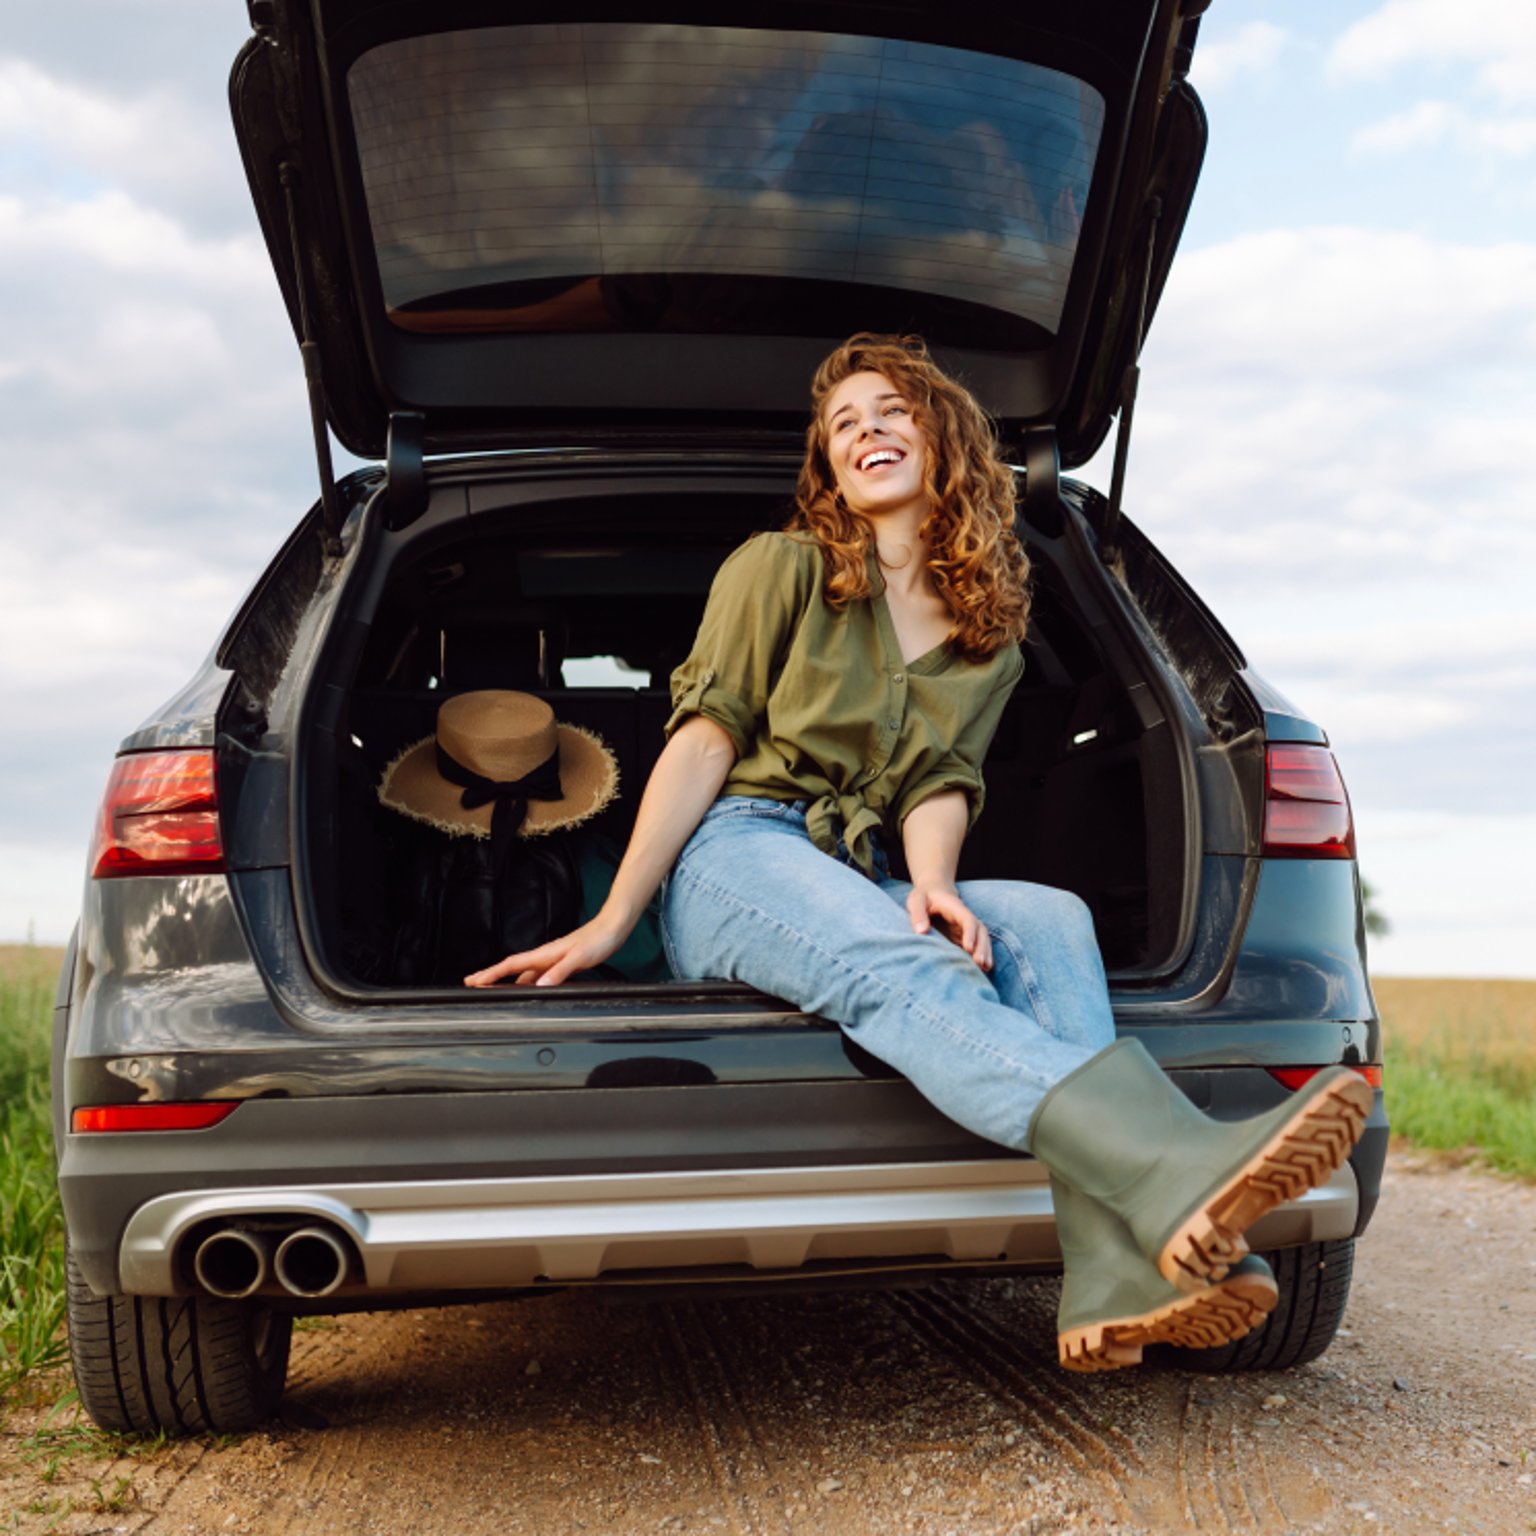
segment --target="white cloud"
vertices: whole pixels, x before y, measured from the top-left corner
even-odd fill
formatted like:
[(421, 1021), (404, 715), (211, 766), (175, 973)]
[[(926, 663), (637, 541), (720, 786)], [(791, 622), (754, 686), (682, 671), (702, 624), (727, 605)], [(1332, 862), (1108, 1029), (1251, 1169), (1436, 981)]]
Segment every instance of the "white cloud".
[(200, 95), (219, 104), (237, 51), (252, 34), (245, 7), (210, 7), (205, 0), (134, 0), (130, 8), (120, 0), (72, 0), (68, 6), (12, 6), (4, 38), (13, 56), (22, 56), (45, 71), (87, 87), (100, 83), (120, 92), (125, 81), (149, 82), (155, 90), (174, 89), (192, 99)]
[(1357, 804), (1355, 808), (1360, 864), (1392, 926), (1388, 936), (1370, 941), (1371, 970), (1382, 975), (1525, 977), (1536, 975), (1536, 889), (1524, 874), (1536, 858), (1536, 814), (1486, 815), (1465, 800), (1449, 802), (1440, 810), (1374, 812)]
[(1536, 414), (1536, 244), (1464, 246), (1414, 235), (1345, 228), (1269, 231), (1182, 254), (1157, 316), (1144, 363), (1128, 507), (1151, 526), (1177, 529), (1195, 582), (1221, 588), (1259, 571), (1268, 584), (1408, 580), (1429, 566), (1481, 581), (1536, 560), (1536, 532), (1524, 510), (1536, 501), (1536, 470), (1528, 450), (1528, 423)]
[[(215, 559), (218, 540), (204, 541), (210, 549), (189, 541), (168, 567), (163, 548), (148, 549), (124, 539), (86, 544), (74, 552), (64, 581), (46, 549), (11, 546), (0, 579), (0, 604), (9, 641), (0, 652), (0, 685), (12, 699), (28, 699), (22, 729), (33, 730), (41, 717), (78, 708), (82, 691), (102, 677), (118, 675), (133, 693), (146, 686), (129, 680), (150, 678), (141, 707), (147, 711), (171, 691), (166, 684), (209, 649), (247, 582)], [(118, 735), (126, 734), (137, 721), (122, 719)], [(117, 601), (102, 600), (115, 587)]]
[(0, 865), (6, 877), (0, 886), (0, 942), (15, 942), (30, 938), (40, 944), (65, 944), (81, 906), (81, 891), (84, 883), (90, 820), (81, 820), (75, 840), (57, 839), (42, 841), (0, 839)]
[(1498, 153), (1520, 157), (1536, 151), (1536, 117), (1487, 118), (1471, 123), (1468, 130), (1475, 142)]
[(1361, 129), (1354, 137), (1351, 147), (1367, 153), (1393, 153), (1443, 142), (1462, 116), (1456, 109), (1443, 101), (1427, 100)]
[(1376, 746), (1394, 746), (1454, 731), (1466, 731), (1474, 723), (1477, 711), (1465, 698), (1427, 692), (1421, 683), (1373, 688), (1351, 678), (1330, 679), (1308, 676), (1260, 654), (1260, 675), (1286, 677), (1286, 687), (1305, 700), (1306, 714), (1332, 728), (1332, 739), (1341, 746), (1338, 724), (1345, 723), (1351, 738), (1367, 738)]
[(1246, 24), (1230, 36), (1197, 44), (1191, 69), (1191, 80), (1203, 93), (1222, 89), (1238, 76), (1263, 72), (1273, 65), (1289, 40), (1290, 34), (1282, 28), (1263, 21), (1254, 21)]
[(1364, 154), (1392, 154), (1437, 145), (1451, 140), (1464, 149), (1511, 157), (1523, 156), (1536, 151), (1536, 117), (1481, 117), (1442, 101), (1427, 100), (1363, 128), (1354, 135), (1351, 148)]
[[(1415, 234), (1347, 227), (1275, 229), (1180, 255), (1154, 331), (1154, 341), (1175, 345), (1181, 368), (1199, 376), (1259, 382), (1273, 405), (1275, 377), (1314, 384), (1371, 382), (1393, 391), (1428, 388), (1443, 398), (1447, 385), (1501, 363), (1526, 367), (1534, 360), (1530, 327), (1536, 322), (1536, 243), (1509, 242), (1485, 246), (1460, 245)], [(1404, 375), (1403, 370), (1434, 367), (1435, 377)]]
[(0, 431), (31, 450), (17, 455), (4, 515), (17, 518), (31, 496), (44, 503), (58, 496), (57, 467), (36, 452), (43, 442), (68, 444), (70, 498), (90, 506), (98, 488), (121, 515), (157, 496), (164, 507), (186, 497), (191, 473), (212, 468), (215, 457), (261, 436), (289, 396), (303, 405), (293, 340), (264, 249), (254, 233), (228, 238), (197, 237), (178, 220), (114, 190), (79, 202), (0, 196), (0, 290), (26, 300), (9, 304), (0, 338), (0, 371), (12, 395)]
[[(1529, 450), (1529, 422), (1536, 417), (1536, 243), (1479, 247), (1357, 227), (1268, 231), (1181, 253), (1147, 346), (1125, 507), (1228, 626), (1257, 669), (1331, 733), (1358, 804), (1380, 811), (1470, 804), (1490, 813), (1524, 808), (1529, 762), (1536, 761), (1536, 635), (1527, 573), (1536, 567), (1536, 465)], [(1108, 452), (1086, 474), (1101, 487), (1108, 481)]]
[(1452, 61), (1475, 64), (1483, 86), (1506, 103), (1536, 97), (1536, 8), (1522, 0), (1457, 0), (1453, 7), (1444, 0), (1385, 0), (1384, 4), (1346, 29), (1331, 48), (1326, 65), (1333, 77), (1343, 80), (1380, 80), (1406, 64), (1426, 62), (1441, 66)]
[[(1290, 666), (1337, 668), (1377, 675), (1408, 671), (1421, 676), (1426, 669), (1444, 666), (1448, 657), (1459, 667), (1473, 672), (1457, 684), (1474, 688), (1503, 687), (1516, 680), (1527, 687), (1536, 686), (1536, 613), (1516, 614), (1496, 630), (1469, 625), (1462, 615), (1410, 612), (1372, 616), (1340, 615), (1325, 628), (1295, 628), (1253, 634), (1248, 642), (1257, 653), (1282, 652)], [(1519, 659), (1520, 667), (1515, 677), (1491, 673), (1511, 657)]]
[(153, 281), (173, 278), (227, 294), (256, 285), (274, 286), (270, 263), (261, 241), (249, 234), (223, 239), (196, 236), (180, 219), (140, 202), (121, 190), (108, 190), (84, 200), (36, 199), (0, 195), (0, 260), (38, 259), (48, 263), (83, 260), (110, 271)]
[(14, 145), (45, 167), (44, 176), (131, 188), (181, 200), (226, 200), (229, 188), (240, 181), (228, 119), (215, 121), (181, 94), (161, 87), (133, 96), (80, 85), (47, 72), (27, 59), (0, 53), (0, 145)]
[[(258, 235), (203, 236), (184, 220), (115, 188), (73, 202), (57, 195), (0, 196), (0, 294), (8, 295), (0, 341), (0, 455), (8, 470), (0, 517), (0, 694), (10, 728), (0, 840), (83, 838), (116, 742), (191, 676), (242, 593), (315, 496), (315, 479), (300, 363), (280, 297)], [(46, 882), (19, 882), (24, 860), (4, 870), (0, 932), (13, 938)]]

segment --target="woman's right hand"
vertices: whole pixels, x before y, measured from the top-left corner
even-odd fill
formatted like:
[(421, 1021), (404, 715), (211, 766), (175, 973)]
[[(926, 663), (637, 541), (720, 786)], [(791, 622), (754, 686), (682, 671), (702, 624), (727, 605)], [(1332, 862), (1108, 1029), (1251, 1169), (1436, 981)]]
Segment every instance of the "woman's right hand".
[(601, 965), (621, 948), (630, 929), (600, 914), (568, 934), (530, 950), (510, 955), (493, 965), (463, 978), (468, 987), (491, 987), (511, 974), (518, 985), (555, 986), (577, 973)]

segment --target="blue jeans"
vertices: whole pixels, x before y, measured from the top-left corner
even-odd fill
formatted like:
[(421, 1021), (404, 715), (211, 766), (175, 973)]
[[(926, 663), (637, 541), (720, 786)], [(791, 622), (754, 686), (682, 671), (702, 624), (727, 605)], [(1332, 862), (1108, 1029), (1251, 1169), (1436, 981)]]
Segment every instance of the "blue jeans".
[(679, 978), (739, 980), (837, 1022), (860, 1046), (901, 1072), (941, 1111), (976, 1134), (1021, 1149), (1032, 1114), (1047, 1090), (1115, 1039), (1104, 971), (1087, 907), (1072, 893), (1018, 881), (970, 881), (958, 886), (963, 900), (991, 932), (995, 969), (986, 974), (959, 948), (937, 932), (915, 935), (903, 902), (912, 887), (887, 875), (873, 882), (844, 860), (818, 851), (806, 834), (804, 805), (730, 795), (714, 803), (685, 847), (667, 881), (661, 921), (668, 959)]

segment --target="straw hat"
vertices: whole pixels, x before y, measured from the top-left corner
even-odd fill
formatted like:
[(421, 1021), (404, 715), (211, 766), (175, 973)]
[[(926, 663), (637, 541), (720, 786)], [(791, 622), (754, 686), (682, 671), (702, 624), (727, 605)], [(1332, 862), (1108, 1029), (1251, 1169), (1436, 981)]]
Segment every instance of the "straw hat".
[(552, 707), (532, 694), (486, 689), (447, 698), (438, 710), (435, 734), (409, 746), (386, 767), (377, 792), (383, 805), (454, 835), (503, 840), (533, 837), (576, 825), (596, 814), (615, 797), (619, 767), (612, 753), (597, 736), (578, 727), (556, 722)]

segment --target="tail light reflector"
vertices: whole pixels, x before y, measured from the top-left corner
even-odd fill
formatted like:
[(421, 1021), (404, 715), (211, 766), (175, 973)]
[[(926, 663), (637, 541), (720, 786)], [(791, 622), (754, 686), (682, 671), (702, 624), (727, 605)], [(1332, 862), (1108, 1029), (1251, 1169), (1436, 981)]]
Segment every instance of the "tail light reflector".
[(127, 754), (114, 762), (99, 818), (91, 860), (92, 878), (109, 878), (141, 874), (218, 873), (224, 866), (214, 780), (214, 754), (209, 748)]
[[(1322, 1070), (1321, 1066), (1305, 1067), (1271, 1067), (1267, 1069), (1270, 1075), (1291, 1091), (1297, 1090)], [(1372, 1087), (1379, 1090), (1383, 1087), (1383, 1067), (1379, 1065), (1356, 1065), (1351, 1068)]]
[(71, 1118), (71, 1130), (75, 1133), (184, 1130), (206, 1129), (221, 1122), (238, 1107), (239, 1101), (202, 1101), (183, 1103), (142, 1103), (74, 1108)]
[(1326, 747), (1311, 744), (1277, 743), (1268, 745), (1266, 756), (1266, 797), (1263, 853), (1268, 857), (1349, 858), (1355, 857), (1355, 836), (1347, 793), (1332, 753)]

